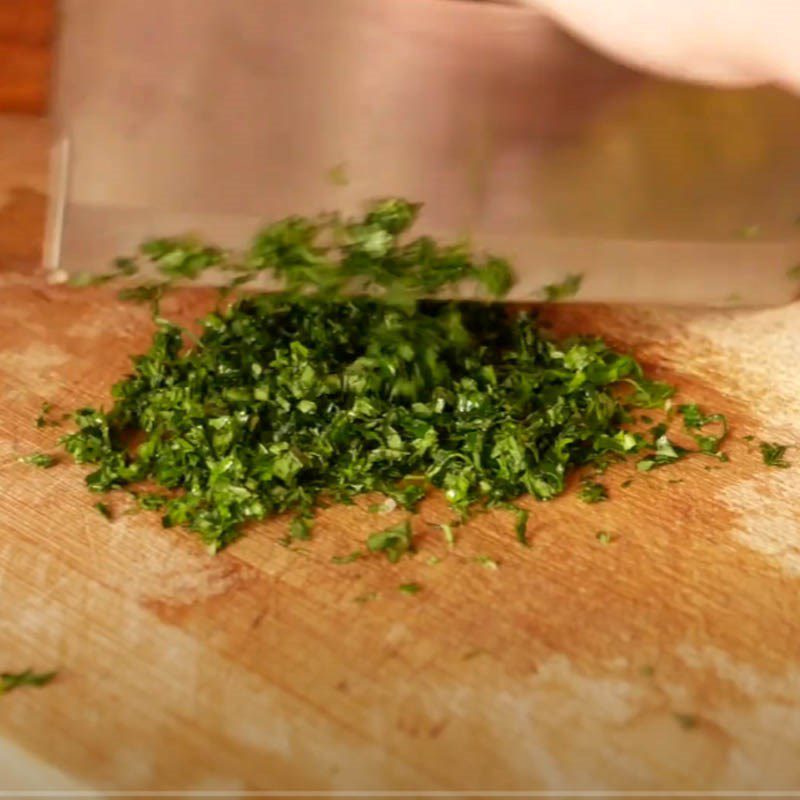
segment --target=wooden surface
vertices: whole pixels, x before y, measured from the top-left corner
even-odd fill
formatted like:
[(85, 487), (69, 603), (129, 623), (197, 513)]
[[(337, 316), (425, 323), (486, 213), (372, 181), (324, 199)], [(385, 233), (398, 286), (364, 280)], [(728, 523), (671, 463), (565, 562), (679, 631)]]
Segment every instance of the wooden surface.
[[(800, 379), (796, 370), (800, 308), (714, 313), (618, 308), (558, 307), (547, 313), (559, 331), (593, 331), (636, 353), (657, 376), (677, 381), (686, 397), (727, 413), (732, 421), (731, 463), (711, 472), (700, 458), (619, 484), (634, 473), (630, 465), (609, 472), (610, 502), (587, 508), (572, 492), (549, 504), (532, 504), (533, 549), (516, 545), (507, 513), (479, 517), (467, 526), (451, 554), (429, 523), (449, 518), (440, 499), (432, 498), (415, 524), (421, 552), (394, 566), (379, 558), (336, 567), (329, 559), (359, 547), (377, 521), (362, 508), (325, 510), (306, 551), (280, 548), (285, 521), (256, 526), (232, 548), (211, 558), (191, 535), (161, 528), (155, 515), (121, 516), (110, 524), (93, 510), (80, 467), (61, 465), (45, 472), (17, 462), (19, 455), (52, 447), (58, 431), (32, 426), (44, 399), (61, 410), (108, 401), (108, 389), (150, 337), (146, 311), (118, 304), (100, 291), (51, 289), (36, 270), (44, 207), (46, 129), (40, 121), (0, 118), (0, 670), (61, 670), (47, 689), (18, 691), (0, 698), (0, 789), (302, 789), (307, 790), (800, 789), (800, 451), (792, 451), (793, 470), (769, 470), (742, 437), (746, 434), (800, 444)], [(203, 298), (190, 294), (170, 301), (172, 311), (194, 314)], [(396, 586), (412, 580), (425, 587), (417, 597), (403, 596)], [(474, 561), (482, 554), (501, 562), (494, 572)], [(602, 528), (618, 538), (605, 547), (594, 536)]]
[(0, 0), (0, 110), (40, 113), (46, 108), (55, 12), (55, 0)]

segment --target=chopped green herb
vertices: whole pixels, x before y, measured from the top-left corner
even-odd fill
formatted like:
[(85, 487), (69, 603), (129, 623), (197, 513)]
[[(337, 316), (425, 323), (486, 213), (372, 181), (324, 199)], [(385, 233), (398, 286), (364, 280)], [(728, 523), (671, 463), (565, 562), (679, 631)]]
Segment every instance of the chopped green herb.
[(760, 449), (764, 464), (771, 467), (782, 468), (787, 468), (792, 465), (784, 458), (789, 446), (776, 443), (764, 442), (763, 440), (760, 444)]
[(4, 694), (20, 687), (41, 687), (45, 686), (53, 680), (57, 674), (55, 671), (44, 673), (35, 673), (30, 668), (24, 671), (17, 673), (4, 673), (0, 674), (0, 695)]
[(345, 556), (333, 556), (331, 562), (337, 565), (343, 565), (352, 563), (364, 557), (364, 553), (361, 551), (355, 551)]
[(580, 491), (578, 495), (580, 500), (585, 503), (591, 504), (601, 502), (607, 500), (608, 496), (607, 488), (603, 484), (586, 480), (582, 482)]
[(683, 404), (678, 407), (678, 412), (683, 416), (684, 426), (689, 430), (702, 428), (709, 420), (700, 410), (698, 404)]
[(50, 415), (53, 410), (53, 406), (48, 402), (43, 402), (40, 413), (35, 420), (35, 426), (40, 429), (49, 426), (55, 427), (59, 426), (71, 416), (68, 413), (63, 415), (59, 418), (52, 418)]
[(441, 557), (435, 556), (430, 556), (427, 560), (427, 564), (433, 566), (440, 564), (442, 561)]
[(570, 274), (560, 283), (546, 285), (543, 289), (544, 299), (549, 302), (555, 302), (573, 297), (577, 294), (580, 288), (583, 278), (583, 274)]
[(310, 539), (313, 526), (313, 520), (307, 516), (300, 515), (302, 516), (297, 516), (290, 522), (290, 535), (292, 539), (306, 541)]
[(53, 456), (42, 453), (35, 453), (19, 458), (20, 461), (43, 469), (47, 469), (52, 467), (58, 463), (57, 459)]
[(755, 437), (754, 435), (746, 435), (742, 437), (744, 441), (750, 442), (754, 441)]
[(327, 174), (328, 181), (335, 186), (346, 186), (349, 182), (347, 171), (347, 165), (345, 162), (341, 162), (330, 169)]
[(136, 500), (139, 507), (144, 510), (161, 510), (166, 506), (170, 499), (168, 496), (148, 492), (136, 496)]
[(639, 374), (636, 378), (626, 378), (626, 382), (634, 386), (634, 392), (627, 398), (629, 403), (636, 408), (663, 408), (667, 409), (670, 398), (675, 394), (675, 387), (663, 382), (646, 379)]
[[(149, 240), (134, 256), (116, 261), (114, 276), (134, 274), (147, 264), (161, 279), (122, 290), (126, 298), (152, 302), (155, 316), (161, 296), (175, 282), (194, 278), (210, 268), (233, 276), (225, 291), (233, 291), (264, 272), (283, 282), (283, 293), (242, 297), (223, 304), (200, 321), (201, 332), (197, 340), (179, 325), (158, 317), (150, 350), (133, 358), (133, 372), (114, 386), (110, 411), (82, 408), (73, 415), (77, 429), (61, 440), (74, 461), (95, 466), (85, 479), (92, 492), (152, 486), (138, 501), (142, 507), (161, 510), (164, 527), (181, 526), (196, 531), (213, 552), (234, 540), (248, 523), (290, 513), (292, 540), (309, 539), (315, 510), (324, 502), (352, 503), (358, 495), (381, 492), (392, 505), (412, 511), (430, 489), (439, 489), (462, 520), (478, 508), (506, 507), (525, 494), (546, 501), (562, 493), (573, 469), (604, 469), (609, 463), (651, 450), (644, 435), (626, 429), (637, 409), (668, 408), (674, 387), (648, 379), (632, 356), (614, 351), (599, 339), (581, 336), (559, 341), (544, 333), (530, 313), (493, 304), (425, 299), (464, 280), (480, 283), (488, 295), (502, 297), (512, 283), (512, 270), (503, 258), (475, 258), (466, 246), (441, 244), (428, 236), (408, 237), (420, 207), (397, 198), (376, 202), (360, 219), (291, 217), (263, 228), (244, 252), (236, 253), (185, 238)], [(408, 522), (371, 535), (366, 547), (395, 561), (413, 548)], [(639, 467), (644, 470), (677, 460), (683, 453), (663, 435)], [(580, 276), (571, 276), (552, 298), (562, 299), (580, 285)], [(524, 543), (527, 511), (516, 511), (515, 531)], [(454, 542), (452, 525), (441, 526), (449, 546)]]
[(118, 292), (118, 298), (122, 301), (140, 303), (151, 303), (155, 311), (158, 307), (158, 304), (168, 286), (165, 282), (157, 284), (145, 284), (140, 286), (127, 288), (123, 289)]
[(373, 553), (384, 552), (391, 563), (396, 563), (405, 553), (413, 553), (413, 542), (410, 522), (407, 520), (396, 525), (370, 535), (367, 540), (367, 549)]
[(455, 545), (455, 536), (452, 525), (447, 523), (440, 524), (444, 537), (445, 541), (451, 550)]
[(422, 590), (422, 586), (416, 583), (405, 583), (407, 584), (402, 584), (398, 587), (399, 591), (405, 594), (409, 595), (413, 595), (417, 594)]
[[(728, 461), (727, 454), (719, 452), (719, 447), (728, 435), (728, 424), (725, 415), (717, 413), (709, 415), (704, 414), (696, 404), (686, 404), (678, 406), (678, 412), (682, 415), (685, 429), (691, 432), (700, 452), (717, 458), (722, 461)], [(695, 432), (715, 423), (721, 427), (718, 435), (709, 435)]]
[(397, 501), (390, 497), (380, 503), (373, 503), (368, 506), (368, 511), (371, 513), (389, 514), (397, 508)]
[[(309, 556), (311, 551), (307, 548), (296, 544), (296, 540), (291, 537), (291, 535), (287, 535), (277, 540), (277, 544), (283, 548), (297, 554), (305, 556)], [(218, 545), (215, 542), (208, 545), (209, 552), (212, 554), (216, 553), (218, 549)]]
[(487, 650), (480, 648), (476, 648), (465, 653), (462, 657), (462, 661), (468, 661), (481, 656), (491, 655)]
[(633, 484), (634, 480), (632, 479), (627, 479), (620, 484), (621, 488), (625, 489), (630, 487)]
[(476, 557), (475, 561), (485, 568), (491, 570), (497, 570), (499, 567), (499, 563), (493, 559), (488, 556), (482, 555)]
[(698, 719), (696, 715), (684, 713), (674, 712), (673, 715), (680, 727), (686, 730), (694, 729), (698, 724)]
[(70, 276), (67, 285), (74, 288), (83, 288), (102, 285), (108, 282), (114, 278), (114, 274), (98, 274), (82, 271)]
[(96, 502), (93, 507), (103, 516), (110, 521), (112, 518), (112, 513), (110, 508), (107, 504), (100, 502)]
[(613, 542), (615, 538), (612, 534), (606, 531), (600, 531), (596, 534), (596, 538), (602, 545), (607, 545)]
[(685, 457), (687, 450), (671, 442), (668, 438), (666, 434), (662, 434), (655, 440), (655, 452), (639, 461), (637, 465), (638, 470), (644, 472), (673, 463)]
[(643, 665), (640, 669), (640, 674), (644, 677), (653, 677), (655, 673), (655, 668), (651, 665)]
[(758, 238), (761, 234), (761, 229), (760, 225), (756, 224), (751, 224), (743, 228), (741, 232), (742, 238), (747, 239), (753, 239)]
[(515, 531), (518, 541), (524, 546), (529, 547), (530, 545), (527, 535), (527, 526), (529, 518), (529, 513), (527, 510), (519, 508), (515, 508), (514, 511), (516, 519), (515, 524)]

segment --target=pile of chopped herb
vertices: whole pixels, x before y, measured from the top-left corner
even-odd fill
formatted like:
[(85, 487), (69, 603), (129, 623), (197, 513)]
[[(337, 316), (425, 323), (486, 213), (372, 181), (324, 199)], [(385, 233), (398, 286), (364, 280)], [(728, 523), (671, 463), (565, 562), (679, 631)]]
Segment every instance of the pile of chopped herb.
[[(689, 452), (672, 444), (661, 428), (651, 438), (630, 430), (633, 410), (662, 407), (673, 392), (667, 385), (647, 380), (637, 362), (593, 337), (556, 341), (539, 329), (531, 313), (499, 304), (424, 299), (463, 280), (478, 281), (491, 295), (502, 296), (511, 284), (511, 270), (501, 258), (475, 259), (463, 245), (442, 245), (427, 237), (406, 239), (418, 207), (400, 200), (379, 202), (358, 220), (290, 218), (260, 231), (247, 252), (235, 254), (185, 239), (147, 241), (136, 257), (117, 260), (115, 275), (130, 276), (148, 261), (164, 279), (124, 293), (154, 303), (174, 280), (197, 277), (205, 268), (228, 271), (238, 287), (266, 270), (286, 282), (284, 293), (229, 298), (201, 321), (199, 338), (158, 316), (151, 349), (133, 358), (133, 372), (113, 387), (114, 405), (107, 411), (84, 407), (73, 415), (78, 429), (61, 440), (75, 461), (97, 466), (85, 480), (95, 493), (132, 486), (141, 507), (161, 510), (164, 525), (189, 527), (214, 551), (235, 539), (247, 523), (291, 512), (291, 536), (309, 538), (315, 509), (322, 501), (348, 503), (362, 493), (379, 492), (411, 511), (431, 488), (441, 489), (450, 505), (464, 517), (478, 507), (507, 507), (525, 494), (546, 501), (563, 492), (569, 471), (647, 451), (639, 467), (647, 470)], [(395, 559), (414, 549), (407, 523), (372, 536), (366, 545)], [(721, 420), (691, 408), (685, 417), (692, 430)], [(589, 503), (605, 499), (603, 486), (585, 484), (582, 495)], [(701, 452), (717, 455), (720, 437), (697, 437)], [(517, 515), (517, 536), (524, 544), (527, 513)]]

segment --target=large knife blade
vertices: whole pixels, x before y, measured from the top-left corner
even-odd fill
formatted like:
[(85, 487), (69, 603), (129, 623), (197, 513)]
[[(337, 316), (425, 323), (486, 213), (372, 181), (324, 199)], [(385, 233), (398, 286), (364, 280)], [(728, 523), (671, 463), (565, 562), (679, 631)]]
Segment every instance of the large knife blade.
[(61, 272), (103, 271), (112, 257), (131, 251), (142, 238), (194, 231), (222, 245), (242, 245), (262, 222), (293, 213), (358, 209), (369, 197), (397, 195), (426, 203), (421, 222), (425, 230), (450, 238), (468, 237), (475, 246), (510, 257), (520, 278), (511, 299), (531, 300), (542, 285), (560, 282), (568, 274), (584, 275), (578, 300), (720, 304), (784, 302), (794, 296), (797, 281), (790, 269), (800, 260), (800, 100), (774, 89), (732, 91), (681, 85), (643, 75), (605, 60), (564, 35), (534, 9), (447, 0), (62, 0), (54, 110), (58, 133), (46, 255), (48, 267)]

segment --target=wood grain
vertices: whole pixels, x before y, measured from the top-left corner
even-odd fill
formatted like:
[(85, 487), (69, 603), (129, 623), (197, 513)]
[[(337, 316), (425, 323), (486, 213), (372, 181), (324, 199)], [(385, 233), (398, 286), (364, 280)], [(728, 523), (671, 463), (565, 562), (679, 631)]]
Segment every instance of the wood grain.
[[(47, 689), (15, 692), (0, 699), (0, 788), (131, 790), (481, 790), (775, 790), (800, 788), (800, 468), (769, 471), (743, 435), (800, 441), (800, 380), (795, 369), (800, 307), (719, 313), (564, 305), (545, 314), (558, 333), (595, 331), (641, 358), (655, 375), (677, 382), (683, 396), (728, 413), (733, 428), (728, 466), (697, 459), (640, 477), (624, 464), (608, 473), (611, 502), (587, 508), (571, 492), (549, 504), (532, 504), (533, 548), (515, 544), (509, 514), (498, 513), (473, 519), (450, 552), (431, 523), (449, 519), (440, 497), (432, 497), (415, 523), (420, 554), (393, 566), (378, 558), (336, 567), (330, 558), (357, 548), (377, 522), (363, 507), (327, 509), (306, 550), (279, 547), (285, 520), (254, 526), (240, 543), (211, 558), (191, 535), (161, 528), (155, 515), (124, 516), (124, 499), (112, 498), (117, 519), (109, 523), (93, 510), (80, 467), (65, 464), (44, 472), (16, 461), (35, 449), (53, 450), (58, 431), (31, 424), (44, 399), (61, 410), (108, 401), (108, 388), (151, 335), (146, 311), (119, 304), (100, 290), (71, 291), (46, 285), (24, 243), (39, 241), (42, 218), (43, 143), (38, 166), (28, 143), (28, 169), (16, 172), (0, 216), (0, 255), (0, 669), (61, 669)], [(191, 318), (208, 302), (200, 292), (170, 298), (166, 311)], [(26, 137), (1, 136), (0, 158), (47, 132), (34, 124)], [(412, 580), (424, 587), (415, 598), (398, 593), (397, 585)], [(486, 570), (475, 559), (485, 554), (499, 561), (499, 570)], [(617, 538), (605, 547), (595, 537), (601, 528)]]
[(11, 111), (31, 113), (42, 113), (47, 109), (52, 44), (55, 22), (55, 0), (1, 0), (0, 5), (0, 111)]

